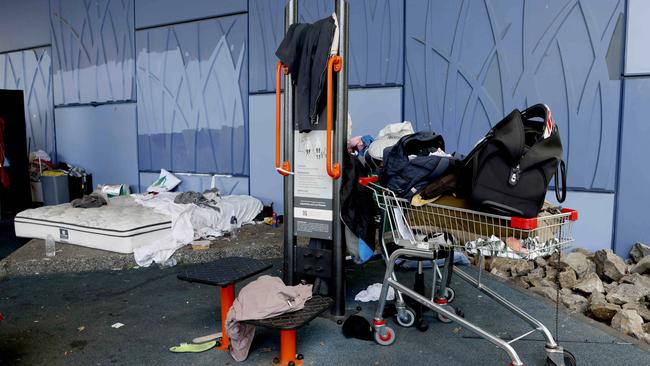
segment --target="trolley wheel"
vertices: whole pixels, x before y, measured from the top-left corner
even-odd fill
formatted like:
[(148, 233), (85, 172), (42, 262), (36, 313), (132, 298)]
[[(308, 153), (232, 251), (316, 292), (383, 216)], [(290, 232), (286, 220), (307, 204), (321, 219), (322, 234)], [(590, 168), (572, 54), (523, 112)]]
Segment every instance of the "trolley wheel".
[(404, 311), (403, 316), (399, 316), (399, 311), (396, 317), (397, 323), (402, 327), (403, 327), (407, 328), (412, 326), (415, 322), (415, 315), (414, 311), (408, 308), (405, 308)]
[[(564, 365), (567, 366), (576, 366), (577, 362), (575, 356), (570, 352), (566, 350), (563, 351), (564, 361)], [(552, 360), (548, 357), (547, 358), (547, 363), (545, 363), (549, 366), (557, 366), (557, 364)]]
[[(438, 320), (443, 323), (451, 323), (452, 321), (451, 319), (445, 316), (441, 313), (436, 313), (437, 317)], [(443, 305), (448, 311), (456, 313), (456, 309), (449, 305)]]
[(391, 345), (395, 340), (395, 333), (393, 329), (387, 326), (382, 326), (377, 328), (374, 334), (375, 341), (379, 344), (385, 346)]
[(456, 294), (454, 289), (450, 287), (446, 287), (445, 296), (446, 299), (448, 303), (452, 303), (455, 298)]

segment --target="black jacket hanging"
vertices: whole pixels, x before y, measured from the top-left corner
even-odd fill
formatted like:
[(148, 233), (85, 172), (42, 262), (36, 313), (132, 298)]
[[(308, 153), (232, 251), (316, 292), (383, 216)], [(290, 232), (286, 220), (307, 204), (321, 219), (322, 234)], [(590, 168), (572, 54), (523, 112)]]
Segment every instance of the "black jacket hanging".
[(331, 16), (311, 24), (298, 23), (291, 25), (276, 52), (276, 56), (288, 67), (293, 83), (296, 87), (296, 109), (295, 124), (299, 132), (310, 132), (318, 122), (318, 116), (323, 109), (326, 103), (324, 92), (326, 85), (326, 68), (331, 49), (336, 27), (335, 19)]

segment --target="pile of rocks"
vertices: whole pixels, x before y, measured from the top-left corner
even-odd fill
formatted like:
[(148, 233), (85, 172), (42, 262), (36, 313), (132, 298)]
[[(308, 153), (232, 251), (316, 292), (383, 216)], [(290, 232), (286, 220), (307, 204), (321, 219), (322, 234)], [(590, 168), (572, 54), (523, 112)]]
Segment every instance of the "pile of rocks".
[(570, 253), (559, 256), (555, 254), (546, 258), (539, 257), (532, 261), (510, 259), (497, 257), (485, 259), (485, 269), (495, 275), (512, 280), (519, 285), (554, 301), (559, 298), (560, 303), (572, 311), (579, 312), (605, 323), (626, 334), (631, 335), (650, 344), (650, 247), (640, 243), (636, 243), (630, 253), (630, 258), (627, 263), (608, 249), (590, 253), (583, 249), (577, 249)]

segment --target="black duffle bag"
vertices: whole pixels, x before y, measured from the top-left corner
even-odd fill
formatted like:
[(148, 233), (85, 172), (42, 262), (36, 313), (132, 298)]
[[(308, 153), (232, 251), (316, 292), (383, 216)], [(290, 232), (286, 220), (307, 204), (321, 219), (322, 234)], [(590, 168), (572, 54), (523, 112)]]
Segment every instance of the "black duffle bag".
[(559, 202), (563, 202), (566, 197), (566, 167), (562, 158), (563, 150), (558, 128), (553, 119), (549, 107), (543, 104), (537, 104), (523, 111), (515, 110), (493, 127), (462, 162), (462, 174), (460, 178), (463, 183), (462, 187), (476, 209), (499, 214), (530, 218), (537, 216), (542, 207), (551, 178), (555, 177), (555, 193)]

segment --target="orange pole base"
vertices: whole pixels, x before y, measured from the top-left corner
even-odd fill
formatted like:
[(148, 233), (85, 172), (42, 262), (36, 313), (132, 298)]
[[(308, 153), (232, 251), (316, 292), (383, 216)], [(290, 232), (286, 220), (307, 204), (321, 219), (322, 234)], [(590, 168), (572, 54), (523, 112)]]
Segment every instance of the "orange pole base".
[(235, 291), (234, 284), (229, 284), (220, 288), (221, 298), (221, 319), (222, 337), (220, 341), (220, 345), (215, 349), (223, 351), (229, 351), (230, 344), (229, 339), (226, 328), (226, 321), (227, 315), (231, 307), (234, 302), (235, 296)]
[(293, 365), (291, 366), (300, 366), (303, 364), (303, 360), (297, 358), (296, 347), (296, 330), (280, 330), (280, 350), (279, 363), (275, 363), (278, 365), (285, 366)]

